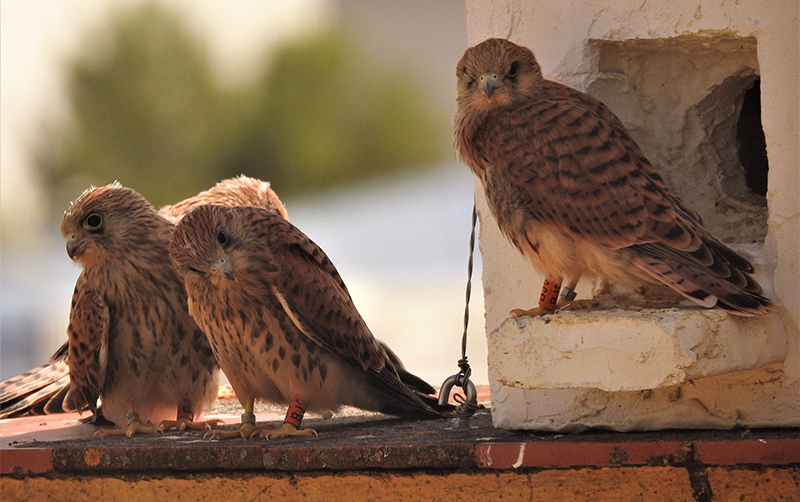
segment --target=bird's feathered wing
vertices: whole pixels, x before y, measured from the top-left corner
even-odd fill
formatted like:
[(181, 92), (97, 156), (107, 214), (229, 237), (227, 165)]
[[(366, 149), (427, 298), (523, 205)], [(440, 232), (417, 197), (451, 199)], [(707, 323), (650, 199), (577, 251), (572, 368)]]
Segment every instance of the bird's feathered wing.
[(306, 336), (347, 363), (368, 373), (370, 384), (388, 397), (390, 402), (405, 403), (406, 408), (381, 410), (390, 413), (408, 415), (411, 410), (423, 415), (441, 416), (434, 399), (424, 395), (434, 390), (396, 363), (397, 355), (388, 355), (379, 341), (375, 339), (355, 306), (336, 268), (321, 248), (285, 219), (257, 208), (246, 208), (255, 214), (244, 215), (245, 219), (262, 220), (253, 234), (270, 235), (270, 255), (280, 258), (280, 267), (288, 273), (280, 274), (281, 280), (271, 285), (271, 290), (297, 329)]
[(0, 419), (20, 416), (70, 412), (78, 411), (73, 399), (69, 383), (69, 370), (67, 362), (68, 346), (65, 342), (47, 363), (0, 383)]
[(762, 314), (770, 303), (760, 295), (761, 289), (749, 274), (753, 271), (752, 265), (705, 230), (698, 215), (669, 190), (617, 118), (603, 104), (589, 96), (554, 82), (545, 81), (536, 98), (517, 106), (489, 114), (475, 138), (485, 161), (487, 183), (510, 184), (508, 188), (524, 195), (525, 209), (537, 223), (609, 249), (629, 249), (634, 257), (634, 264), (647, 274), (671, 287), (685, 296), (705, 306), (717, 306), (746, 315)]
[(94, 291), (82, 291), (80, 281), (74, 295), (68, 330), (69, 342), (68, 362), (70, 369), (70, 385), (78, 410), (88, 408), (95, 413), (97, 409), (97, 401), (103, 390), (108, 357), (109, 309), (102, 297)]

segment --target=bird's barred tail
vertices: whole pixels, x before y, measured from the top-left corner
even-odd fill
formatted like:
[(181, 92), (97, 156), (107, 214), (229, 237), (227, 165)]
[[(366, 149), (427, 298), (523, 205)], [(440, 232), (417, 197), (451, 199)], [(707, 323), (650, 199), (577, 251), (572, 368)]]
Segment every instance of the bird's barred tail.
[(770, 311), (770, 301), (761, 295), (762, 288), (751, 275), (753, 267), (747, 260), (707, 233), (702, 238), (702, 243), (697, 250), (690, 252), (679, 250), (658, 242), (632, 246), (632, 250), (637, 254), (633, 263), (655, 279), (667, 285), (687, 298), (705, 307), (717, 307), (737, 315), (750, 317), (763, 315)]

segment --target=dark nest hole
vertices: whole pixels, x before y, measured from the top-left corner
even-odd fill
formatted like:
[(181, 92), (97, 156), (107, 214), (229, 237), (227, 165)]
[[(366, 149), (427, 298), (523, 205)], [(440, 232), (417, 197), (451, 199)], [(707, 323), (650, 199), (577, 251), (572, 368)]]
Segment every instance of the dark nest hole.
[(719, 85), (714, 87), (695, 109), (709, 135), (700, 147), (705, 154), (708, 165), (716, 165), (720, 176), (722, 190), (729, 196), (749, 206), (766, 208), (766, 199), (768, 172), (768, 163), (765, 139), (761, 119), (760, 92), (760, 77), (751, 70), (727, 78)]
[(761, 119), (760, 79), (756, 79), (750, 88), (745, 91), (740, 113), (736, 125), (736, 138), (738, 145), (738, 157), (743, 169), (747, 187), (755, 194), (766, 197), (768, 173), (768, 162), (765, 139)]

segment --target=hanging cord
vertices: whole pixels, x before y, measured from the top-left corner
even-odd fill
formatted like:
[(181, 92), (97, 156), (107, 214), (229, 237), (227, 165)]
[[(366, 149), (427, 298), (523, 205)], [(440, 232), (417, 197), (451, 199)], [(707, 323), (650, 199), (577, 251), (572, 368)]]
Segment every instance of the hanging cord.
[(473, 269), (473, 262), (476, 232), (477, 214), (475, 204), (473, 204), (470, 241), (470, 249), (468, 263), (468, 278), (466, 288), (466, 302), (464, 314), (464, 327), (461, 346), (461, 358), (458, 362), (459, 373), (448, 377), (442, 385), (439, 395), (439, 405), (445, 405), (448, 401), (450, 392), (453, 386), (461, 387), (467, 397), (458, 394), (453, 397), (459, 404), (456, 408), (455, 418), (460, 421), (469, 419), (481, 406), (477, 404), (477, 392), (474, 384), (470, 381), (471, 371), (467, 355), (467, 337), (469, 322), (469, 314)]

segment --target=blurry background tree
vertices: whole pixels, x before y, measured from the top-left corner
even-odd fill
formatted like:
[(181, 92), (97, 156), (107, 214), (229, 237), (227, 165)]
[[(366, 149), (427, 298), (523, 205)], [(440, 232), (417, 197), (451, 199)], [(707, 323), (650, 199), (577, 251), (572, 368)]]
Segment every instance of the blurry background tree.
[(310, 38), (288, 43), (276, 52), (265, 76), (252, 91), (253, 110), (240, 146), (226, 164), (226, 176), (242, 172), (262, 174), (272, 181), (279, 193), (290, 193), (345, 183), (377, 173), (387, 173), (445, 159), (450, 149), (449, 116), (436, 111), (427, 97), (425, 88), (404, 75), (401, 68), (387, 74), (371, 70), (369, 58), (357, 49), (341, 32), (327, 31)]
[(171, 203), (198, 192), (225, 177), (244, 174), (269, 180), (282, 197), (305, 190), (318, 189), (379, 174), (433, 164), (450, 157), (449, 106), (437, 107), (422, 84), (406, 76), (403, 68), (374, 71), (366, 54), (358, 52), (341, 29), (332, 29), (286, 44), (271, 53), (256, 83), (222, 87), (212, 69), (205, 42), (183, 27), (178, 16), (156, 4), (144, 4), (119, 15), (104, 34), (94, 34), (79, 55), (68, 64), (71, 120), (51, 126), (47, 139), (39, 145), (35, 154), (54, 213), (62, 211), (85, 187), (118, 181), (139, 191), (156, 206)]

